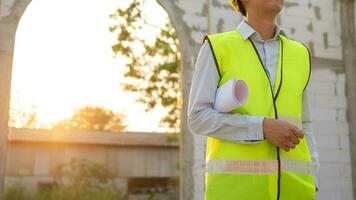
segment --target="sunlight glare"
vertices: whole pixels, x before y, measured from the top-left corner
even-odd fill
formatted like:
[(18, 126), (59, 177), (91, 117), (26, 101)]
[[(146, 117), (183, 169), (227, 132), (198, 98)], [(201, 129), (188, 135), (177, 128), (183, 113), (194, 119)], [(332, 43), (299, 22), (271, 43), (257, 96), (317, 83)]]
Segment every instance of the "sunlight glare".
[[(158, 124), (164, 109), (160, 108), (148, 113), (143, 113), (144, 107), (134, 102), (135, 94), (121, 91), (120, 80), (123, 80), (124, 58), (114, 57), (111, 47), (115, 41), (115, 35), (109, 32), (110, 20), (109, 15), (119, 7), (127, 5), (130, 1), (121, 0), (117, 1), (111, 0), (33, 0), (28, 7), (21, 19), (16, 35), (13, 71), (11, 103), (12, 108), (25, 110), (35, 105), (39, 123), (46, 124), (53, 123), (70, 116), (74, 109), (88, 105), (106, 107), (118, 112), (123, 112), (127, 113), (128, 130), (137, 131), (160, 131)], [(152, 12), (145, 12), (150, 22), (158, 26), (162, 26), (168, 18), (167, 13), (153, 0), (146, 0), (145, 9)], [(148, 29), (146, 35), (154, 35), (158, 30)]]

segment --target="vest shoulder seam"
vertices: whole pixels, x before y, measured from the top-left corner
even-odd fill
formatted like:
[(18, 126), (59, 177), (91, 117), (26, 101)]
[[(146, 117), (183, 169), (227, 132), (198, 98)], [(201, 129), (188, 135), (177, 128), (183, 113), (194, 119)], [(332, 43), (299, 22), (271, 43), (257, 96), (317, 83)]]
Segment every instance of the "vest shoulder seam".
[(207, 40), (211, 51), (214, 59), (215, 66), (218, 72), (220, 79), (222, 76), (220, 70), (220, 68), (217, 60), (216, 55), (214, 51), (213, 46), (211, 43), (210, 39), (209, 39), (208, 35), (205, 35), (204, 40), (204, 41)]
[(307, 81), (304, 87), (303, 92), (303, 94), (306, 88), (309, 83), (312, 71), (311, 68), (311, 54), (309, 48), (303, 43), (301, 43), (305, 48), (306, 49), (308, 53), (309, 63), (309, 72)]

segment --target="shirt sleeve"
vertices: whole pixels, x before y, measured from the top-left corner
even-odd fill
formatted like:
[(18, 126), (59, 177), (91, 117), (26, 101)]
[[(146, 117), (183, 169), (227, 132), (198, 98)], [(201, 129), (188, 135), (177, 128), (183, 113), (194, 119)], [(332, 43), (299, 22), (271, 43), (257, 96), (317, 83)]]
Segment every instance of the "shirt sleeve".
[(195, 66), (189, 97), (187, 123), (188, 127), (192, 133), (202, 135), (213, 137), (222, 140), (241, 143), (257, 143), (263, 141), (263, 116), (258, 116), (246, 115), (237, 113), (233, 114), (227, 113), (222, 113), (217, 111), (213, 108), (216, 92), (220, 78), (217, 67), (215, 63), (209, 43), (205, 41), (200, 49)]
[(319, 172), (319, 156), (316, 143), (315, 138), (313, 133), (311, 116), (310, 111), (309, 99), (307, 91), (307, 89), (305, 89), (303, 95), (302, 117), (302, 121), (303, 131), (305, 135), (308, 145), (312, 160), (312, 171), (313, 175), (315, 178), (315, 185), (318, 189), (319, 191), (319, 182), (318, 178)]

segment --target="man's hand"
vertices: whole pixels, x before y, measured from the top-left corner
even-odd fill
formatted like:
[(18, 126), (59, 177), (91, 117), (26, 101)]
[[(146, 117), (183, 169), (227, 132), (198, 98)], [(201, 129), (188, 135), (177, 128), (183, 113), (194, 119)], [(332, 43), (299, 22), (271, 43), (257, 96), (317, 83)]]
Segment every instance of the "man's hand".
[(263, 121), (263, 130), (264, 138), (266, 138), (270, 143), (274, 144), (288, 152), (290, 149), (294, 149), (297, 144), (299, 144), (300, 140), (304, 137), (304, 133), (295, 126), (285, 121), (271, 118), (267, 118), (265, 117)]

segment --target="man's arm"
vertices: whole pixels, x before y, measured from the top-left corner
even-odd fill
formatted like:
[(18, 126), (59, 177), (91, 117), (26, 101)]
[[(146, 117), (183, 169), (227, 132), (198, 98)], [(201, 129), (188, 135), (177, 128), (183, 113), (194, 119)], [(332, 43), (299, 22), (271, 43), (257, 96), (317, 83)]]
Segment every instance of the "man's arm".
[(188, 116), (187, 121), (188, 127), (192, 133), (209, 136), (222, 140), (233, 142), (246, 143), (257, 143), (263, 141), (263, 121), (264, 117), (260, 116), (243, 115), (238, 113), (234, 114), (225, 113), (221, 113), (213, 109), (213, 105), (215, 100), (216, 91), (220, 78), (210, 47), (207, 41), (205, 41), (200, 49), (193, 76), (190, 92), (188, 107)]
[(312, 122), (310, 112), (310, 107), (307, 89), (305, 89), (303, 95), (303, 103), (302, 122), (303, 130), (307, 141), (312, 160), (312, 172), (315, 178), (315, 185), (318, 191), (319, 187), (318, 175), (319, 171), (319, 156), (316, 143), (314, 136), (314, 134), (312, 128)]

